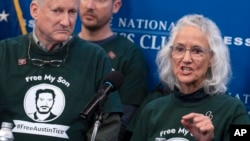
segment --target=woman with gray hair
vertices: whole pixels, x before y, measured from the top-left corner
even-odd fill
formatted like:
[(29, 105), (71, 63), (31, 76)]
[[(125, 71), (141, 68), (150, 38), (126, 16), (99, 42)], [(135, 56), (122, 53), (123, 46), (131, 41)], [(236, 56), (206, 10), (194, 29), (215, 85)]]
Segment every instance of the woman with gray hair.
[(168, 43), (158, 52), (156, 60), (158, 67), (160, 79), (174, 92), (172, 94), (155, 100), (146, 105), (141, 114), (140, 118), (137, 123), (131, 141), (143, 141), (147, 140), (154, 141), (176, 140), (205, 141), (211, 141), (217, 139), (221, 141), (228, 141), (230, 137), (230, 125), (235, 124), (250, 124), (250, 120), (245, 106), (241, 101), (226, 94), (227, 89), (227, 85), (230, 79), (231, 73), (229, 51), (227, 47), (224, 43), (219, 29), (215, 23), (210, 19), (202, 15), (194, 14), (190, 14), (181, 18), (171, 32)]

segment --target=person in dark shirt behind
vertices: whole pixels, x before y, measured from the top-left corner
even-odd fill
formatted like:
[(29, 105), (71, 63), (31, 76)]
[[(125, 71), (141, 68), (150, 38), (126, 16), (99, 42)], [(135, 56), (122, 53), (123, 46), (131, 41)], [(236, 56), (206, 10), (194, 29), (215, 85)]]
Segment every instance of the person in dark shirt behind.
[(142, 52), (142, 48), (141, 48), (130, 41), (125, 37), (116, 34), (112, 31), (110, 23), (112, 19), (113, 14), (117, 13), (122, 5), (122, 1), (120, 0), (81, 0), (80, 7), (80, 17), (82, 24), (81, 28), (81, 32), (78, 34), (81, 39), (95, 43), (99, 45), (105, 50), (111, 61), (112, 66), (113, 70), (120, 71), (124, 76), (125, 80), (122, 86), (118, 91), (120, 96), (123, 107), (124, 112), (121, 118), (121, 126), (119, 138), (119, 141), (127, 141), (124, 136), (125, 136), (125, 130), (133, 117), (139, 106), (141, 105), (147, 94), (148, 76), (147, 77), (148, 70), (146, 62)]

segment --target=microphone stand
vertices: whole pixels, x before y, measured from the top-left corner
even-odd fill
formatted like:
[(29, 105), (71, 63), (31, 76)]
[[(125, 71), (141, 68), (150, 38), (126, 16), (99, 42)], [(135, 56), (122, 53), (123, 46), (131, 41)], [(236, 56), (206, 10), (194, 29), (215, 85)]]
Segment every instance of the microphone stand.
[(103, 120), (103, 114), (104, 114), (103, 110), (103, 106), (102, 106), (104, 102), (104, 101), (105, 100), (101, 101), (100, 100), (99, 105), (97, 109), (97, 114), (95, 120), (95, 122), (91, 138), (91, 141), (95, 141), (96, 135), (98, 131), (98, 129)]

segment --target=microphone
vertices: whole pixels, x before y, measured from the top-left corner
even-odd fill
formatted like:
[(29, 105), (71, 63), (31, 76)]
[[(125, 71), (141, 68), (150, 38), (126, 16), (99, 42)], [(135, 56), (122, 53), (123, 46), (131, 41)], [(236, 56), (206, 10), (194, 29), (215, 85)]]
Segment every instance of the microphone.
[(103, 84), (101, 88), (100, 88), (96, 94), (89, 103), (88, 103), (80, 114), (80, 117), (87, 119), (87, 117), (95, 111), (98, 107), (103, 106), (100, 104), (103, 104), (107, 97), (109, 93), (115, 91), (120, 88), (123, 83), (124, 79), (122, 73), (118, 71), (111, 71), (106, 77), (103, 82)]

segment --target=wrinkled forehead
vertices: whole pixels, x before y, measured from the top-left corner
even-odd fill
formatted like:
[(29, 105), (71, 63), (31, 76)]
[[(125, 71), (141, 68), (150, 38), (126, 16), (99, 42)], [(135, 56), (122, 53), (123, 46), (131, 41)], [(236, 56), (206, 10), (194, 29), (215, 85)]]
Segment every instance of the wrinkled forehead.
[(77, 7), (79, 5), (80, 1), (81, 0), (33, 0), (34, 3), (35, 1), (38, 5), (42, 6), (43, 5), (54, 5), (63, 6), (61, 7), (66, 6), (64, 7), (69, 6), (73, 7), (71, 6), (75, 7), (73, 6)]
[(181, 28), (180, 29), (176, 34), (174, 41), (174, 45), (176, 43), (180, 43), (186, 45), (195, 45), (205, 47), (209, 47), (209, 44), (207, 34), (202, 31), (199, 27), (193, 26), (185, 26)]

